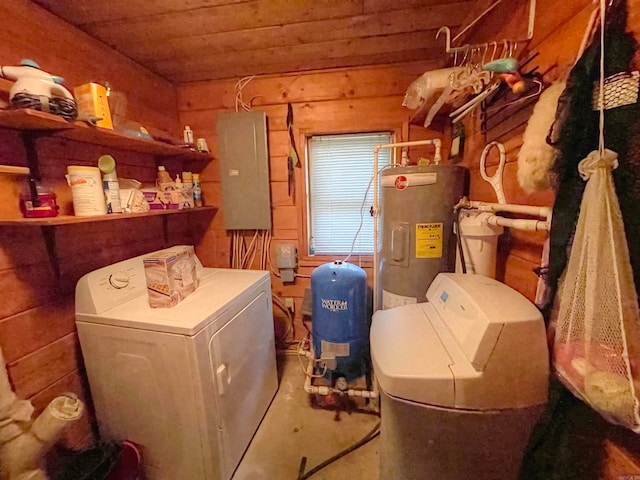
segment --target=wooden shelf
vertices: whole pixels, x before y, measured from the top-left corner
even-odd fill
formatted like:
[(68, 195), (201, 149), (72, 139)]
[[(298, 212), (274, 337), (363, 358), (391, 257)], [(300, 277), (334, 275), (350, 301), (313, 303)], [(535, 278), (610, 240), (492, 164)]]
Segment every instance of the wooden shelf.
[(29, 109), (18, 109), (14, 110), (0, 110), (0, 127), (28, 131), (40, 131), (52, 136), (125, 150), (165, 157), (178, 156), (187, 160), (206, 161), (212, 160), (212, 156), (208, 153), (202, 153), (181, 147), (149, 139), (132, 136), (113, 130), (92, 126), (84, 122), (68, 121), (60, 116)]
[(115, 221), (140, 218), (145, 218), (157, 216), (163, 216), (179, 214), (186, 214), (207, 211), (214, 211), (218, 208), (214, 206), (204, 206), (195, 208), (178, 210), (179, 209), (157, 210), (151, 210), (144, 213), (116, 214), (82, 217), (67, 215), (62, 215), (54, 217), (34, 218), (0, 219), (0, 226), (8, 226), (13, 225), (49, 227), (74, 224), (89, 223), (109, 221)]
[[(69, 121), (60, 116), (29, 109), (12, 109), (8, 110), (0, 110), (0, 127), (21, 131), (30, 173), (36, 180), (40, 180), (38, 153), (36, 139), (43, 136), (63, 138), (80, 142), (103, 146), (166, 158), (174, 157), (191, 161), (211, 162), (212, 156), (208, 153), (202, 153), (181, 147), (149, 139), (128, 135), (112, 130), (93, 126), (83, 122)], [(155, 217), (162, 217), (165, 242), (169, 239), (168, 219), (170, 215), (187, 214), (206, 211), (215, 212), (218, 208), (214, 206), (205, 206), (191, 209), (175, 210), (151, 210), (145, 213), (131, 214), (115, 214), (85, 217), (65, 215), (53, 217), (0, 219), (0, 226), (19, 226), (40, 227), (55, 278), (60, 278), (61, 273), (56, 242), (56, 227), (58, 226)]]

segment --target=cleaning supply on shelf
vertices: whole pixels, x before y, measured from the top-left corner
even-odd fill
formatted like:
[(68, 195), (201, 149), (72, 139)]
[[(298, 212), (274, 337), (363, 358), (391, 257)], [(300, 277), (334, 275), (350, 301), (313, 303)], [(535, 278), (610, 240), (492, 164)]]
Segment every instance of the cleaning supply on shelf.
[(193, 179), (192, 172), (184, 171), (182, 174), (182, 182), (183, 204), (183, 208), (192, 208), (196, 205), (194, 204), (193, 187)]
[(176, 202), (178, 205), (178, 209), (188, 208), (188, 206), (185, 206), (184, 185), (180, 177), (180, 174), (177, 174), (174, 184), (175, 188), (174, 192), (170, 195), (175, 198)]
[(168, 172), (166, 170), (164, 166), (160, 165), (158, 168), (156, 184), (157, 190), (153, 192), (155, 194), (155, 198), (149, 198), (148, 194), (145, 190), (145, 197), (149, 203), (151, 209), (179, 209), (181, 202), (178, 188)]
[(50, 187), (39, 184), (35, 185), (39, 205), (35, 205), (31, 195), (32, 195), (30, 190), (27, 186), (21, 191), (19, 201), (19, 207), (22, 214), (25, 218), (31, 218), (54, 217), (58, 215), (58, 210), (59, 208), (56, 202), (56, 195)]
[(200, 175), (195, 173), (193, 175), (193, 193), (194, 203), (195, 207), (202, 207), (203, 205), (202, 193), (200, 181)]
[(104, 195), (107, 209), (107, 213), (121, 213), (123, 212), (120, 196), (120, 189), (115, 166), (115, 159), (110, 155), (102, 155), (98, 161), (98, 167), (102, 173)]
[(160, 165), (158, 167), (156, 183), (157, 186), (160, 191), (164, 191), (168, 187), (172, 186), (173, 184), (172, 178), (166, 170), (164, 166)]
[(71, 187), (74, 213), (75, 216), (80, 216), (84, 217), (88, 216), (105, 215), (107, 211), (102, 185), (100, 169), (96, 167), (82, 166), (67, 166), (67, 175), (65, 175), (69, 186)]
[(198, 152), (205, 153), (209, 153), (209, 150), (207, 142), (205, 138), (198, 138), (196, 142), (196, 148)]
[(113, 129), (113, 125), (111, 115), (108, 99), (107, 87), (94, 82), (81, 85), (74, 88), (74, 94), (77, 101), (79, 114), (84, 117), (91, 118), (95, 117), (100, 119), (95, 122), (98, 127)]
[(192, 147), (194, 144), (194, 137), (193, 132), (190, 127), (188, 125), (184, 127), (183, 134), (183, 139), (185, 144)]

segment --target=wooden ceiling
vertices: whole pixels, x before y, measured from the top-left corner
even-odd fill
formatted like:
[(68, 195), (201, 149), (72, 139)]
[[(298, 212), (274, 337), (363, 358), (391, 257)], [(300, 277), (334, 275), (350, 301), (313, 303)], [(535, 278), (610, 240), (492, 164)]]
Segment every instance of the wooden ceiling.
[(440, 64), (445, 61), (444, 38), (435, 39), (435, 33), (445, 24), (454, 30), (465, 22), (474, 0), (187, 0), (32, 0), (37, 4), (109, 45), (154, 72), (175, 83), (243, 77), (249, 75), (271, 74), (423, 60)]

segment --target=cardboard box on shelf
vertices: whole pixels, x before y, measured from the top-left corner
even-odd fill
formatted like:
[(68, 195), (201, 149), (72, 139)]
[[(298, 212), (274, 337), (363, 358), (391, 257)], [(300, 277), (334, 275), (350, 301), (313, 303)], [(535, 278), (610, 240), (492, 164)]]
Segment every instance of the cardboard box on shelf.
[(98, 117), (101, 119), (96, 122), (97, 126), (110, 129), (113, 129), (113, 125), (108, 100), (106, 87), (97, 83), (87, 83), (74, 88), (74, 94), (77, 104), (79, 113), (88, 117)]
[(178, 196), (178, 192), (173, 193), (168, 191), (160, 191), (156, 189), (142, 189), (143, 196), (148, 203), (151, 210), (175, 209), (179, 209), (181, 205), (180, 200)]
[(152, 308), (168, 308), (176, 305), (197, 288), (198, 284), (196, 273), (196, 264), (194, 246), (179, 246), (151, 254), (143, 259), (149, 303)]

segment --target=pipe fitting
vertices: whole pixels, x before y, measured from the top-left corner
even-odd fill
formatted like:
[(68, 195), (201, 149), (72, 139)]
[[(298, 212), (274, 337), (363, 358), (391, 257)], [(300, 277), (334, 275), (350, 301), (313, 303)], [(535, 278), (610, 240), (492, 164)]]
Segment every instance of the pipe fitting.
[(18, 399), (9, 384), (5, 362), (0, 349), (0, 398), (4, 400), (1, 411), (3, 418), (0, 419), (0, 479), (5, 480), (47, 480), (46, 472), (41, 468), (40, 464), (44, 455), (58, 439), (69, 422), (79, 419), (84, 409), (83, 403), (73, 394), (67, 394), (54, 398), (46, 408), (34, 421), (30, 423), (33, 408), (30, 402)]
[(307, 365), (305, 371), (304, 391), (310, 394), (318, 394), (323, 396), (327, 396), (336, 393), (336, 394), (373, 399), (378, 398), (379, 394), (377, 387), (377, 382), (373, 378), (373, 390), (359, 389), (352, 389), (342, 390), (325, 386), (313, 386), (311, 380), (313, 377), (313, 366), (316, 360), (312, 344), (309, 342), (309, 350), (302, 350), (302, 341), (298, 353), (307, 357), (308, 359)]

